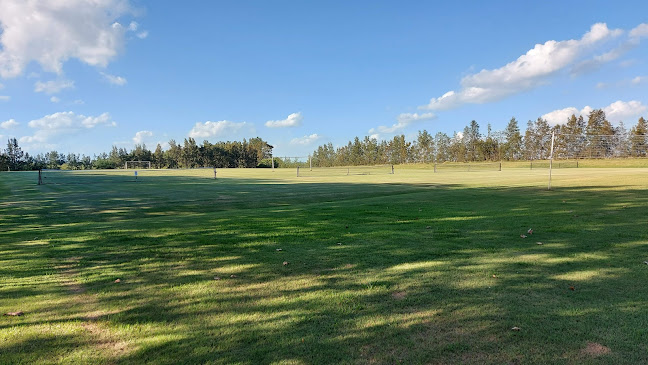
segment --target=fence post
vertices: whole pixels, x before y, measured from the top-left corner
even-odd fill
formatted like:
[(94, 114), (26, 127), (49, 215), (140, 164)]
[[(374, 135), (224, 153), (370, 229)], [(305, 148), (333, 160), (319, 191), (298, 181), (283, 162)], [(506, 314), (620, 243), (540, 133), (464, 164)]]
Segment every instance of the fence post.
[(299, 166), (297, 166), (297, 177), (301, 176), (299, 174)]
[(217, 179), (217, 171), (215, 167), (213, 169), (214, 175), (214, 179)]
[(434, 173), (438, 172), (437, 171), (437, 165), (435, 161), (434, 166)]
[(502, 171), (502, 162), (500, 162), (499, 165), (499, 171)]
[(551, 190), (551, 186), (552, 170), (553, 154), (554, 146), (555, 132), (552, 132), (551, 146), (550, 155), (550, 160), (549, 177), (548, 190)]
[(394, 174), (394, 165), (391, 165), (391, 174)]

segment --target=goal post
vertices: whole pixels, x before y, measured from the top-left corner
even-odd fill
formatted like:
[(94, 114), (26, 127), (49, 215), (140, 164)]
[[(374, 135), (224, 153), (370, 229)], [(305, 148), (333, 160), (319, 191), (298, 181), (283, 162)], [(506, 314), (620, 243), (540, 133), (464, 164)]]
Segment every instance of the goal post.
[(150, 169), (151, 167), (151, 161), (126, 161), (125, 164), (124, 168), (127, 169)]

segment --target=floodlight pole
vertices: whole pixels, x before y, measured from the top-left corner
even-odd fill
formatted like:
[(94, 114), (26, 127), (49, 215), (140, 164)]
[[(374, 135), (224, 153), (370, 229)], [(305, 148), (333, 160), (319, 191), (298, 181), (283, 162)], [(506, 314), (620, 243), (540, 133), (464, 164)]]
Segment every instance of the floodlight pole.
[(554, 146), (555, 132), (552, 131), (551, 147), (550, 154), (550, 162), (549, 177), (548, 190), (551, 190), (552, 170), (552, 164), (553, 158)]

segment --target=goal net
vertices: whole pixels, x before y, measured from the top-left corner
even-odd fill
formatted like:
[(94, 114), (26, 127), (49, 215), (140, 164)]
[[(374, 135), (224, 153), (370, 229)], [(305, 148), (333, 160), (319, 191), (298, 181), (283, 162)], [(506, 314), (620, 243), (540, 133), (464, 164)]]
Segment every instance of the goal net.
[(151, 167), (151, 162), (149, 161), (126, 161), (125, 164), (124, 168), (127, 169), (150, 169)]
[(302, 177), (332, 176), (370, 175), (385, 175), (392, 174), (394, 171), (392, 165), (376, 165), (374, 166), (359, 166), (337, 167), (315, 167), (311, 168), (307, 166), (297, 168), (297, 176)]
[(457, 163), (445, 162), (443, 163), (434, 164), (434, 172), (459, 172), (492, 171), (501, 171), (501, 162), (483, 162), (461, 163)]

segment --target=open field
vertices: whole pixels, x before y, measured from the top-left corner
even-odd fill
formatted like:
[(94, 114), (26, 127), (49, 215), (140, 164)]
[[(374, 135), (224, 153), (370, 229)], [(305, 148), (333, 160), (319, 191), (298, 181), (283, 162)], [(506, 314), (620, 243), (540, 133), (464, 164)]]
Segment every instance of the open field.
[(627, 364), (648, 363), (648, 256), (648, 168), (554, 169), (553, 190), (547, 191), (547, 170), (513, 169), (490, 171), (432, 173), (424, 168), (396, 169), (396, 173), (296, 177), (295, 169), (221, 169), (215, 181), (211, 170), (141, 171), (137, 182), (130, 182), (132, 172), (63, 175), (63, 184), (36, 185), (36, 172), (0, 173), (0, 313), (23, 311), (23, 316), (0, 316), (0, 363), (49, 364), (67, 363), (168, 364), (193, 363), (234, 364), (361, 364), (368, 363), (569, 364), (580, 363)]

